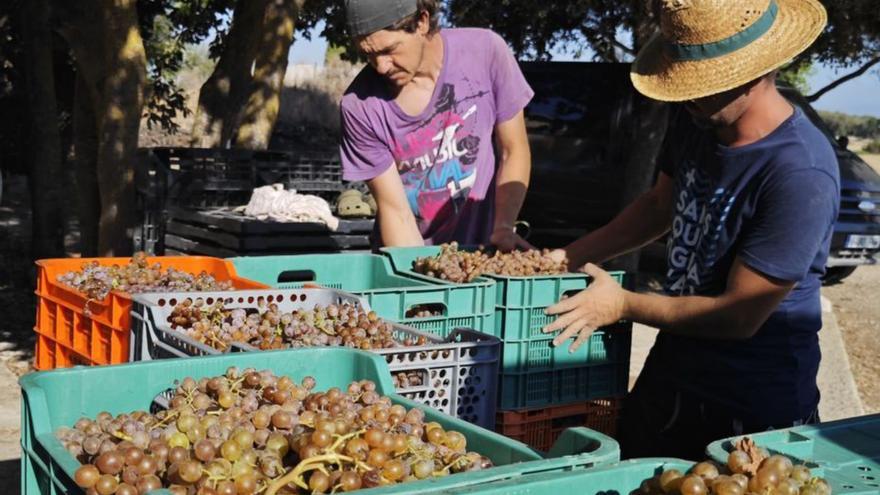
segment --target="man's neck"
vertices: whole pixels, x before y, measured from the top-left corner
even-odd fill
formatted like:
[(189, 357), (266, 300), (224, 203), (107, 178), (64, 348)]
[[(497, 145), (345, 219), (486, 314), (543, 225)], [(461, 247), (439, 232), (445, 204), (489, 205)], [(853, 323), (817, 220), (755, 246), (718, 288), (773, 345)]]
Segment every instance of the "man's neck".
[(748, 145), (763, 139), (774, 131), (793, 114), (793, 106), (775, 89), (775, 88), (765, 90), (754, 99), (746, 110), (734, 124), (716, 130), (716, 135), (721, 143), (734, 148)]
[(445, 49), (442, 38), (439, 31), (426, 40), (422, 61), (413, 78), (407, 86), (414, 88), (429, 88), (433, 89), (439, 79), (443, 65), (443, 57)]

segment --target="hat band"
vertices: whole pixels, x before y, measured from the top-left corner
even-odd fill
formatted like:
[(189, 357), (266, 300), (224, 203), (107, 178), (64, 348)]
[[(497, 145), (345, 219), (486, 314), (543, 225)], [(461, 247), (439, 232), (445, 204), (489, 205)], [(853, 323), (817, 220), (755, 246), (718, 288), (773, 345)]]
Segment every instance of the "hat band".
[(674, 61), (697, 61), (711, 59), (732, 53), (754, 42), (766, 33), (772, 26), (778, 14), (778, 6), (775, 0), (771, 0), (768, 9), (753, 23), (747, 28), (727, 38), (715, 42), (703, 44), (687, 44), (665, 43), (667, 53)]

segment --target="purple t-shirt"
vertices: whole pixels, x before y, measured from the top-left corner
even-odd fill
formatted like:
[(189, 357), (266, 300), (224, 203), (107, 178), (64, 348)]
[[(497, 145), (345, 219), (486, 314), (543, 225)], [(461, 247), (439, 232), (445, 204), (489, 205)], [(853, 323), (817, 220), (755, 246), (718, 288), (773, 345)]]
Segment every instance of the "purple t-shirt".
[(348, 88), (341, 102), (343, 136), (340, 151), (344, 179), (354, 181), (368, 181), (385, 172), (392, 163), (396, 164), (410, 205), (423, 238), (428, 245), (456, 241), (465, 244), (488, 243), (493, 224), (496, 163), (492, 138), (495, 125), (510, 119), (523, 109), (533, 95), (512, 53), (500, 36), (486, 29), (459, 29), (440, 30), (444, 48), (442, 68), (429, 104), (418, 116), (407, 115), (396, 103), (387, 82), (369, 66), (365, 67)]

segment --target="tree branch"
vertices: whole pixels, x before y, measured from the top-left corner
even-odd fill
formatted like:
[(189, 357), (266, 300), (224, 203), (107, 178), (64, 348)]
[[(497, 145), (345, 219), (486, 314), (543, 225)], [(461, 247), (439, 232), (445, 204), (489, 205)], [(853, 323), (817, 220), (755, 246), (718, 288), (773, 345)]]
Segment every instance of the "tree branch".
[(635, 56), (637, 52), (632, 48), (622, 43), (612, 36), (611, 37), (605, 36), (608, 41), (615, 46), (625, 52), (629, 54)]
[(817, 100), (822, 96), (832, 90), (844, 83), (860, 76), (867, 72), (871, 67), (880, 62), (880, 55), (871, 59), (854, 72), (841, 77), (827, 85), (813, 94), (806, 97), (809, 102), (813, 102)]

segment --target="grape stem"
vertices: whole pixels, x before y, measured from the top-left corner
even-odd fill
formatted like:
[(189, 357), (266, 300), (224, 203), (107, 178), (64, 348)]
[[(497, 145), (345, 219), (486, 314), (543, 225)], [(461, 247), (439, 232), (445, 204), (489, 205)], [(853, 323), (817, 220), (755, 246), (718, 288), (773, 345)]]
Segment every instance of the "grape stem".
[(274, 495), (277, 491), (292, 482), (304, 490), (308, 490), (308, 487), (302, 477), (306, 472), (323, 468), (323, 463), (328, 462), (333, 463), (338, 465), (344, 462), (354, 463), (356, 459), (336, 453), (315, 456), (307, 459), (300, 463), (291, 471), (274, 481), (267, 489), (266, 495)]

